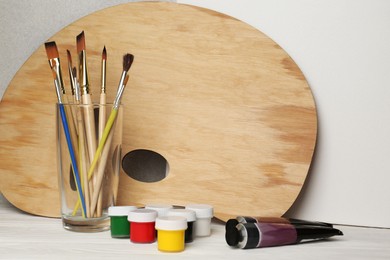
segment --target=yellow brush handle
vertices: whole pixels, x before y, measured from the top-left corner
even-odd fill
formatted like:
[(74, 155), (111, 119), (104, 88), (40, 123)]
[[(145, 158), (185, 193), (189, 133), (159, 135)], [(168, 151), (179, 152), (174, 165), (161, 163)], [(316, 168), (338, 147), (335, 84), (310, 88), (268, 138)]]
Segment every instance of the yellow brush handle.
[(94, 212), (96, 208), (98, 217), (100, 212), (101, 208), (99, 209), (99, 199), (101, 202), (101, 190), (104, 173), (107, 161), (107, 158), (109, 153), (113, 135), (113, 131), (110, 131), (108, 138), (101, 154), (97, 174), (95, 189), (92, 196), (91, 203), (91, 211)]
[[(104, 106), (106, 103), (106, 93), (104, 93), (103, 89), (105, 89), (105, 83), (103, 79), (102, 80), (102, 90), (100, 95), (100, 99), (99, 116), (99, 140), (101, 139), (104, 129), (106, 122), (106, 107)], [(99, 193), (98, 201), (96, 211), (96, 216), (99, 217), (102, 215), (102, 194), (101, 181), (99, 181), (100, 175), (102, 170), (104, 173), (105, 166), (106, 164), (101, 161), (98, 168), (97, 175), (97, 180), (95, 184), (95, 189), (98, 189)], [(106, 150), (110, 148), (110, 143), (108, 143), (105, 147), (102, 152), (101, 158), (108, 157), (104, 155)], [(105, 74), (105, 68), (102, 72), (102, 78)], [(92, 203), (91, 207), (93, 211), (94, 210), (93, 205)], [(110, 138), (107, 138), (109, 139), (105, 142), (110, 142)], [(104, 65), (105, 64), (105, 60), (103, 60)], [(110, 135), (111, 137), (112, 135), (112, 131)]]
[(108, 119), (100, 141), (89, 170), (88, 173), (88, 179), (90, 179), (91, 178), (95, 168), (105, 144), (109, 134), (115, 121), (118, 111), (118, 109), (112, 109), (110, 115)]

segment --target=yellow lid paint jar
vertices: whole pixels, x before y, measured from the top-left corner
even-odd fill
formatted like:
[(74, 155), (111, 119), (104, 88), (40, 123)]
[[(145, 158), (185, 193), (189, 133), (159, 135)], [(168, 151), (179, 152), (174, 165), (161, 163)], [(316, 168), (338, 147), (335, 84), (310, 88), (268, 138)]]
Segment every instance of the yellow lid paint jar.
[(180, 252), (184, 250), (185, 246), (185, 231), (187, 228), (187, 218), (180, 216), (163, 216), (156, 219), (155, 227), (158, 233), (157, 242), (158, 246), (158, 250), (165, 252)]

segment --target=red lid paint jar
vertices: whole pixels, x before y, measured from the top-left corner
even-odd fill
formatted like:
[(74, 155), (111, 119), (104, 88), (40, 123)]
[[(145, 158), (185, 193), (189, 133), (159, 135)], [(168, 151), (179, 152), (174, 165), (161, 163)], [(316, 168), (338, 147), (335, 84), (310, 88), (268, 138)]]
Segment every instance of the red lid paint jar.
[(201, 237), (210, 236), (211, 232), (211, 220), (213, 216), (213, 207), (209, 205), (205, 204), (190, 204), (184, 208), (189, 209), (195, 211), (197, 220), (195, 221), (194, 226), (194, 233), (196, 237)]
[(189, 243), (193, 241), (194, 235), (194, 231), (193, 227), (196, 220), (196, 215), (195, 211), (187, 209), (172, 209), (168, 211), (167, 216), (178, 216), (185, 217), (187, 221), (187, 228), (185, 231), (185, 243)]
[(136, 209), (128, 213), (128, 220), (130, 223), (130, 241), (136, 243), (152, 243), (156, 240), (155, 221), (157, 217), (157, 213), (155, 210), (145, 209)]
[(157, 211), (158, 215), (158, 217), (165, 216), (166, 216), (168, 211), (171, 209), (173, 209), (173, 206), (168, 204), (147, 204), (145, 207), (145, 209), (149, 209)]
[(156, 229), (158, 232), (158, 239), (157, 237), (158, 249), (159, 251), (168, 252), (180, 252), (184, 250), (185, 246), (185, 231), (187, 228), (187, 220), (185, 217), (177, 216), (165, 216), (156, 218)]
[(129, 238), (130, 230), (128, 219), (128, 213), (133, 210), (137, 210), (137, 207), (133, 206), (113, 206), (108, 208), (108, 214), (110, 218), (110, 222), (111, 236), (113, 238)]

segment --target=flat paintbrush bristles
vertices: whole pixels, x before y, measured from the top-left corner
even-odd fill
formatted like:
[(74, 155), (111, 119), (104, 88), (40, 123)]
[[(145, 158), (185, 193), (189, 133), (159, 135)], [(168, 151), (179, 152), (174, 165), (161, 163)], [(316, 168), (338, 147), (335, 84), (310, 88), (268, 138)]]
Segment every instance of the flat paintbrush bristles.
[(86, 52), (85, 35), (83, 30), (76, 38), (77, 51), (79, 60), (79, 80), (80, 88), (82, 89), (82, 93), (83, 95), (88, 94), (90, 94), (89, 85), (88, 73), (87, 64)]
[(59, 58), (59, 55), (57, 47), (55, 42), (53, 41), (51, 42), (47, 42), (45, 43), (45, 47), (48, 59), (52, 59)]
[(78, 34), (76, 38), (77, 44), (77, 51), (78, 53), (86, 49), (85, 41), (85, 37), (84, 32), (83, 30), (79, 35)]
[(128, 54), (124, 55), (123, 60), (123, 71), (126, 71), (127, 72), (130, 68), (133, 62), (134, 58), (135, 57), (131, 54), (127, 53)]

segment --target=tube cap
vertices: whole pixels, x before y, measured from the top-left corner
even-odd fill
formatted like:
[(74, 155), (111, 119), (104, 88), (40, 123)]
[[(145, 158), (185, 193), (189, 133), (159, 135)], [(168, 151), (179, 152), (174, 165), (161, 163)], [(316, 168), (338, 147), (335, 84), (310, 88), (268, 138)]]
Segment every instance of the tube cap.
[(133, 222), (147, 223), (148, 222), (155, 222), (157, 215), (157, 211), (148, 209), (138, 209), (128, 212), (128, 221)]
[(135, 210), (138, 208), (135, 206), (112, 206), (108, 208), (108, 215), (111, 216), (128, 216), (128, 213), (133, 210)]
[(187, 220), (187, 222), (191, 222), (196, 221), (196, 215), (195, 211), (188, 209), (172, 209), (168, 211), (167, 216), (181, 216), (186, 218)]
[(192, 210), (196, 212), (196, 217), (199, 218), (212, 218), (213, 216), (213, 208), (211, 205), (203, 204), (189, 204), (184, 208)]
[(185, 217), (179, 216), (161, 216), (163, 217), (158, 217), (156, 220), (155, 228), (159, 230), (170, 230), (174, 231), (181, 230), (186, 230), (187, 228), (187, 220)]
[(226, 228), (225, 239), (228, 245), (231, 246), (236, 246), (238, 245), (240, 236), (239, 231), (234, 225), (234, 227), (230, 226), (229, 228)]
[(226, 222), (225, 227), (226, 232), (229, 228), (229, 230), (231, 229), (235, 229), (237, 224), (240, 222), (236, 219), (230, 219)]

